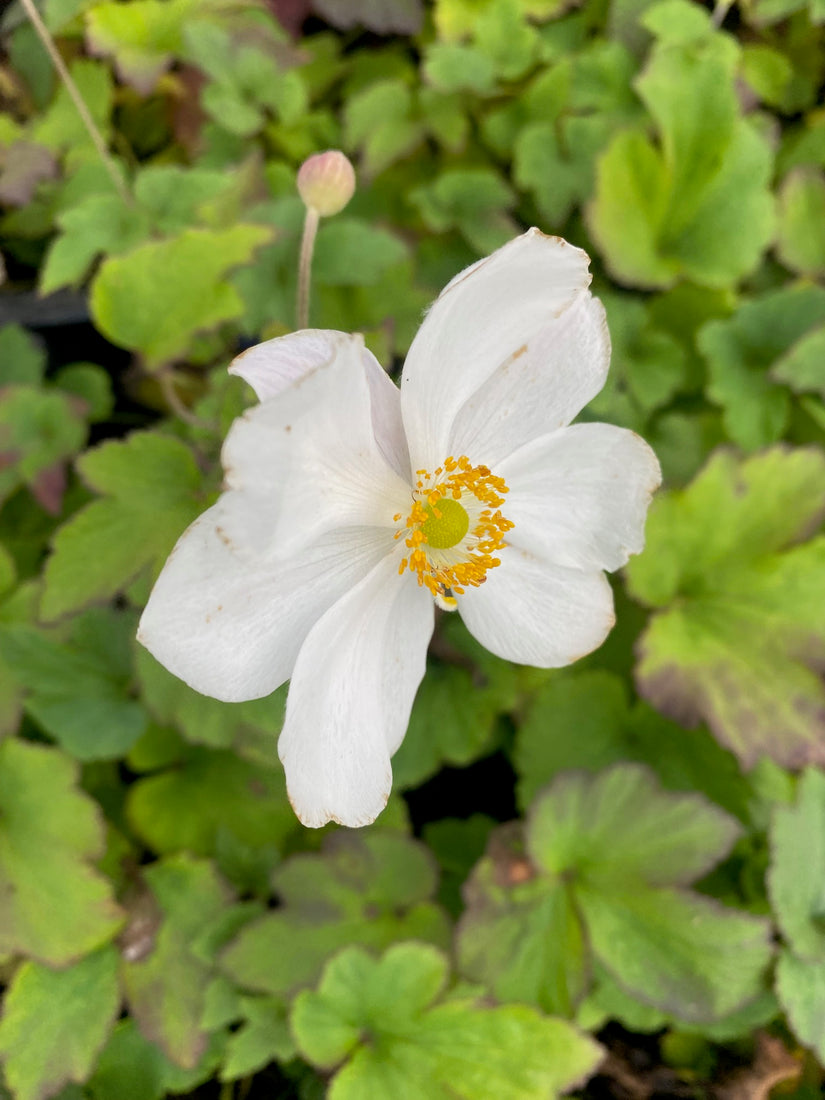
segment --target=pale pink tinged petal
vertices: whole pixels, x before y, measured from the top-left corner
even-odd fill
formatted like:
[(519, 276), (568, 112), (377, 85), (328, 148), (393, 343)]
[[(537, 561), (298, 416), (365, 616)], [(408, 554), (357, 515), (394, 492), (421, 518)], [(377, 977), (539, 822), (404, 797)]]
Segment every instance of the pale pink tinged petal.
[[(154, 587), (139, 625), (138, 640), (170, 671), (200, 693), (231, 702), (267, 696), (290, 676), (298, 651), (312, 626), (326, 610), (393, 550), (391, 535), (374, 529), (354, 528), (325, 534), (289, 559), (266, 559), (228, 535), (227, 507), (240, 511), (230, 492), (192, 524), (177, 543)], [(255, 512), (246, 515), (247, 528), (254, 527)]]
[[(350, 335), (334, 330), (303, 330), (256, 345), (237, 356), (229, 367), (229, 372), (240, 376), (252, 387), (261, 402), (278, 396), (309, 373), (332, 362), (342, 341), (351, 339)], [(371, 352), (362, 345), (361, 358), (368, 379), (371, 398), (373, 430), (381, 450), (390, 465), (405, 479), (409, 479), (409, 457), (401, 419), (399, 391)]]
[(363, 364), (363, 342), (361, 336), (336, 336), (334, 359), (310, 371), (275, 398), (248, 410), (231, 428), (222, 452), (228, 488), (254, 493), (268, 516), (268, 536), (280, 555), (296, 550), (302, 543), (332, 529), (347, 526), (393, 526), (393, 515), (408, 508), (410, 486), (388, 463), (374, 432), (372, 420), (372, 387)]
[(404, 737), (414, 697), (425, 670), (426, 652), (434, 621), (434, 601), (409, 573), (399, 577), (397, 554), (379, 563), (370, 575), (333, 605), (311, 630), (299, 654), (290, 684), (285, 721), (279, 742), (279, 754), (285, 766), (289, 798), (300, 820), (309, 827), (319, 827), (331, 820), (352, 828), (372, 823), (386, 804), (392, 781), (390, 757)]
[(616, 570), (627, 562), (629, 555), (643, 550), (645, 517), (652, 495), (661, 482), (661, 470), (654, 452), (639, 436), (629, 430), (598, 422), (571, 426), (534, 440), (508, 457), (496, 468), (510, 488), (503, 511), (515, 527), (506, 535), (509, 543), (544, 559), (572, 568)]
[(603, 572), (589, 572), (548, 563), (510, 546), (499, 552), (501, 565), (488, 571), (485, 583), (478, 588), (469, 588), (458, 599), (459, 610), (470, 632), (491, 652), (513, 662), (545, 668), (561, 667), (569, 664), (597, 648), (604, 640), (615, 622), (611, 589)]
[(460, 274), (448, 285), (431, 308), (413, 342), (403, 372), (401, 387), (402, 411), (414, 469), (440, 464), (445, 458), (458, 412), (496, 371), (517, 360), (556, 318), (561, 316), (590, 284), (587, 254), (557, 238), (547, 237), (534, 228)]
[(587, 292), (583, 291), (560, 316), (551, 319), (528, 338), (511, 358), (502, 363), (461, 408), (452, 427), (448, 448), (452, 454), (466, 454), (476, 463), (482, 462), (499, 472), (498, 465), (505, 457), (531, 440), (565, 426), (602, 389), (607, 376), (610, 357), (610, 341), (603, 306)]

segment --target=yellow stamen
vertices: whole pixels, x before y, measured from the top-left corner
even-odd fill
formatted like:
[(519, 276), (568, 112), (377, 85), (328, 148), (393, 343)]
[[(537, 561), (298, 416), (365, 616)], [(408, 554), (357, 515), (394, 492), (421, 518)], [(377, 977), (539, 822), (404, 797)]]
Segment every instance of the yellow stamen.
[[(500, 559), (494, 555), (506, 546), (505, 535), (514, 525), (501, 514), (500, 508), (508, 489), (503, 479), (492, 474), (486, 465), (472, 466), (467, 456), (450, 457), (432, 474), (426, 470), (416, 470), (417, 481), (410, 513), (394, 538), (403, 538), (410, 552), (399, 564), (399, 575), (408, 568), (417, 574), (418, 584), (427, 588), (441, 607), (452, 611), (458, 605), (454, 595), (463, 595), (467, 586), (476, 587), (483, 583), (489, 570), (500, 564)], [(401, 514), (394, 517), (395, 523), (401, 520)]]

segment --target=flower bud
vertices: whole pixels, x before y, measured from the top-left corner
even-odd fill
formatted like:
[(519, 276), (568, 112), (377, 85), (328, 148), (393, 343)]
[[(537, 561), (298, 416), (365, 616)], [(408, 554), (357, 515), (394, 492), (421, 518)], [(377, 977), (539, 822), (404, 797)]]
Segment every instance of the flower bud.
[(323, 217), (334, 215), (342, 210), (351, 199), (355, 189), (355, 172), (349, 159), (340, 151), (332, 150), (310, 156), (302, 165), (297, 175), (297, 186), (300, 196), (307, 207)]

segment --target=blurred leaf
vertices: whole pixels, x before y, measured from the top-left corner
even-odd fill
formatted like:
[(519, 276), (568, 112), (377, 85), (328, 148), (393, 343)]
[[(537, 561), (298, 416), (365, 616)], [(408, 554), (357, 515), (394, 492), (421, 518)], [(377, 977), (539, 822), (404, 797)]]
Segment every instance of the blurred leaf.
[(515, 224), (506, 212), (516, 203), (513, 192), (498, 172), (491, 168), (458, 168), (445, 171), (432, 184), (417, 188), (410, 195), (428, 227), (439, 234), (457, 228), (473, 248), (482, 255), (502, 246), (513, 235)]
[(825, 316), (825, 288), (800, 284), (786, 286), (745, 303), (728, 319), (709, 322), (698, 332), (697, 343), (709, 366), (710, 378), (707, 395), (724, 408), (725, 425), (730, 437), (747, 451), (779, 440), (786, 426), (790, 407), (788, 394), (776, 384), (769, 370), (808, 330)]
[(417, 34), (421, 29), (423, 21), (423, 8), (421, 0), (314, 0), (313, 7), (325, 20), (338, 29), (348, 30), (356, 26), (362, 27), (381, 35), (400, 34), (404, 35)]
[(795, 805), (775, 807), (771, 831), (772, 856), (768, 879), (772, 908), (781, 931), (794, 953), (825, 968), (825, 897), (822, 886), (825, 876), (825, 774), (810, 767), (803, 775), (798, 785)]
[(38, 340), (24, 328), (16, 324), (8, 324), (0, 327), (0, 387), (16, 385), (37, 387), (42, 380), (46, 365), (47, 358), (45, 350)]
[(478, 49), (490, 59), (497, 76), (506, 81), (516, 80), (524, 76), (536, 58), (538, 38), (534, 29), (524, 17), (522, 7), (518, 0), (492, 0), (479, 14), (473, 28), (473, 36)]
[(119, 195), (99, 194), (90, 196), (58, 215), (58, 223), (62, 232), (51, 244), (40, 274), (39, 285), (40, 293), (46, 295), (64, 286), (77, 285), (86, 277), (94, 260), (101, 254), (118, 255), (128, 251), (149, 237), (150, 225), (146, 214), (141, 210), (126, 204)]
[(732, 755), (722, 749), (705, 729), (686, 735), (685, 731), (638, 701), (631, 707), (624, 683), (616, 674), (600, 669), (589, 671), (558, 671), (532, 697), (516, 736), (513, 760), (520, 777), (517, 789), (519, 805), (526, 809), (539, 790), (560, 772), (570, 768), (595, 771), (624, 760), (649, 764), (667, 789), (699, 791), (742, 820), (748, 820), (751, 790)]
[(228, 1042), (225, 1062), (221, 1070), (221, 1081), (229, 1081), (250, 1076), (273, 1061), (288, 1062), (296, 1056), (297, 1051), (288, 1024), (288, 1010), (286, 1002), (276, 997), (241, 997), (244, 1022), (241, 1027), (232, 1034)]
[(375, 176), (395, 161), (409, 153), (423, 138), (421, 123), (414, 118), (412, 95), (406, 84), (399, 80), (382, 80), (350, 96), (345, 106), (345, 122), (346, 148), (360, 148), (363, 158), (363, 170), (367, 177)]
[(405, 738), (393, 759), (394, 784), (398, 788), (416, 787), (446, 763), (461, 766), (468, 764), (489, 750), (497, 717), (515, 708), (519, 690), (517, 670), (513, 666), (490, 655), (472, 639), (457, 616), (443, 624), (438, 637), (444, 648), (443, 661), (432, 664), (417, 693)]
[(76, 766), (57, 750), (7, 738), (0, 746), (0, 953), (20, 953), (55, 966), (66, 966), (112, 938), (121, 923), (121, 914), (112, 897), (109, 883), (91, 867), (89, 862), (103, 853), (103, 828), (96, 803), (75, 788)]
[(135, 626), (132, 616), (101, 610), (87, 613), (82, 620), (75, 620), (74, 636), (67, 643), (58, 643), (31, 626), (9, 626), (0, 635), (0, 653), (20, 684), (26, 686), (25, 706), (28, 713), (71, 755), (81, 761), (114, 759), (126, 753), (146, 728), (147, 716), (142, 706), (131, 697), (131, 639)]
[(55, 386), (66, 393), (72, 394), (81, 399), (87, 406), (85, 415), (91, 423), (106, 420), (112, 412), (114, 405), (111, 377), (103, 368), (95, 364), (79, 362), (71, 364), (60, 369), (54, 379)]
[(91, 52), (99, 56), (112, 56), (121, 79), (146, 96), (153, 91), (159, 77), (171, 64), (175, 55), (180, 53), (182, 42), (182, 31), (186, 21), (198, 8), (198, 0), (132, 0), (127, 6), (114, 2), (106, 2), (95, 5), (86, 15), (88, 41)]
[(784, 382), (796, 393), (814, 391), (825, 397), (825, 323), (816, 328), (812, 328), (798, 339), (775, 363), (770, 372), (771, 376), (775, 381)]
[(321, 854), (294, 855), (275, 872), (274, 885), (281, 902), (280, 908), (247, 926), (222, 954), (222, 970), (245, 988), (283, 996), (316, 980), (324, 962), (341, 947), (355, 942), (379, 950), (396, 940), (410, 938), (446, 945), (450, 936), (443, 912), (429, 900), (436, 890), (436, 872), (428, 850), (405, 836), (379, 831), (360, 833), (337, 831), (326, 836)]
[(209, 863), (181, 855), (152, 864), (144, 870), (144, 876), (164, 916), (151, 953), (137, 962), (124, 961), (122, 972), (128, 1005), (143, 1035), (158, 1045), (172, 1062), (187, 1070), (194, 1069), (207, 1049), (208, 1035), (200, 1026), (206, 989), (211, 975), (211, 966), (197, 951), (197, 940), (225, 910), (230, 900), (229, 892)]
[(381, 280), (387, 269), (403, 262), (408, 256), (407, 248), (399, 238), (384, 230), (372, 227), (368, 223), (351, 218), (336, 218), (322, 224), (318, 235), (313, 264), (313, 277), (321, 284), (350, 286), (354, 285), (373, 286)]
[(776, 984), (778, 997), (787, 1016), (790, 1029), (800, 1042), (814, 1051), (820, 1060), (825, 1059), (825, 961), (821, 958), (813, 964), (810, 959), (801, 959), (790, 951), (782, 951), (777, 965)]
[(54, 620), (93, 601), (105, 600), (120, 590), (145, 568), (159, 569), (178, 537), (202, 508), (200, 473), (190, 450), (181, 441), (149, 432), (139, 432), (121, 440), (106, 442), (81, 456), (77, 464), (82, 479), (103, 498), (88, 504), (57, 531), (45, 570), (41, 612), (45, 620)]
[(545, 1008), (568, 1013), (587, 990), (594, 958), (632, 995), (681, 1019), (705, 1023), (727, 1014), (760, 993), (759, 977), (770, 957), (766, 923), (687, 891), (686, 886), (725, 856), (739, 832), (735, 822), (699, 795), (662, 792), (647, 768), (620, 763), (593, 777), (577, 772), (562, 773), (534, 802), (528, 819), (525, 851), (514, 839), (505, 844), (494, 835), (488, 854), (480, 863), (467, 886), (467, 911), (459, 926), (458, 941), (462, 972), (472, 979), (485, 981), (496, 996), (531, 1001)]
[(631, 595), (657, 610), (640, 641), (637, 677), (640, 691), (660, 710), (686, 725), (705, 719), (718, 739), (750, 767), (764, 754), (788, 767), (825, 761), (825, 692), (818, 673), (825, 651), (821, 606), (825, 596), (825, 537), (795, 545), (821, 522), (825, 497), (825, 457), (819, 450), (774, 449), (740, 463), (729, 453), (717, 453), (687, 490), (658, 495), (649, 514), (646, 551), (626, 567)]
[[(598, 163), (596, 195), (588, 211), (590, 228), (614, 277), (622, 283), (645, 287), (668, 287), (683, 275), (701, 284), (721, 287), (735, 282), (754, 269), (773, 232), (773, 202), (768, 188), (772, 158), (767, 142), (740, 116), (734, 84), (737, 51), (729, 38), (711, 32), (704, 12), (679, 0), (664, 0), (648, 16), (662, 37), (635, 87), (655, 122), (660, 144), (655, 147), (644, 133), (633, 130), (618, 133)], [(681, 41), (677, 16), (686, 18), (686, 41)]]
[(227, 829), (240, 843), (256, 848), (280, 844), (295, 827), (295, 818), (286, 796), (282, 771), (251, 764), (232, 753), (195, 750), (188, 758), (167, 770), (139, 780), (130, 787), (126, 803), (126, 814), (137, 835), (160, 855), (186, 849), (198, 855), (216, 856), (219, 829)]
[(428, 46), (424, 66), (424, 74), (434, 87), (446, 92), (468, 91), (483, 95), (493, 92), (495, 85), (495, 70), (492, 60), (486, 55), (476, 48), (455, 43), (437, 41)]
[(125, 1018), (117, 1024), (110, 1040), (102, 1053), (97, 1066), (86, 1087), (86, 1092), (95, 1100), (160, 1100), (170, 1092), (187, 1093), (212, 1076), (221, 1056), (220, 1050), (213, 1041), (195, 1070), (183, 1070), (169, 1062), (158, 1045), (143, 1038), (133, 1019)]
[[(97, 155), (90, 136), (65, 86), (60, 83), (54, 100), (32, 128), (31, 136), (34, 141), (55, 150), (71, 149), (74, 154), (78, 149), (91, 149)], [(107, 135), (114, 94), (113, 80), (108, 68), (91, 59), (81, 59), (73, 62), (69, 67), (70, 73), (85, 104), (97, 128), (103, 135)]]
[(232, 749), (249, 759), (271, 765), (275, 758), (275, 745), (283, 723), (286, 689), (280, 689), (268, 697), (239, 703), (227, 703), (201, 695), (170, 673), (143, 648), (136, 646), (137, 671), (143, 700), (158, 721), (175, 725), (190, 743), (206, 745), (212, 748)]
[(5, 995), (3, 1019), (0, 1023), (0, 1053), (3, 1057), (6, 1078), (17, 1100), (42, 1100), (55, 1094), (68, 1081), (83, 1083), (88, 1077), (116, 1019), (120, 1006), (120, 995), (117, 971), (118, 957), (113, 948), (107, 947), (60, 971), (51, 970), (35, 962), (24, 962), (15, 973)]
[(794, 272), (812, 277), (825, 276), (825, 173), (811, 168), (792, 170), (786, 177), (779, 192), (779, 216), (777, 252), (782, 262)]
[(82, 448), (86, 438), (86, 425), (75, 404), (67, 395), (58, 392), (41, 390), (19, 385), (9, 385), (0, 390), (0, 505), (22, 485), (26, 486), (44, 510), (53, 515), (60, 513), (65, 487), (65, 462)]
[(242, 315), (243, 305), (237, 293), (226, 281), (227, 274), (234, 266), (249, 262), (256, 248), (271, 239), (271, 231), (263, 226), (239, 224), (224, 230), (188, 229), (171, 239), (143, 244), (125, 255), (107, 258), (102, 264), (92, 284), (90, 307), (96, 325), (113, 343), (141, 352), (151, 369), (179, 358), (188, 349), (195, 334)]
[(301, 1052), (309, 1061), (327, 1070), (347, 1059), (333, 1079), (329, 1094), (332, 1100), (359, 1100), (367, 1095), (392, 1095), (404, 1100), (548, 1100), (585, 1079), (597, 1068), (602, 1048), (561, 1020), (547, 1019), (526, 1005), (480, 1008), (465, 999), (434, 1005), (447, 979), (447, 959), (433, 947), (413, 943), (394, 946), (378, 961), (356, 946), (343, 951), (327, 966), (317, 991), (304, 991), (294, 1000), (291, 1022)]

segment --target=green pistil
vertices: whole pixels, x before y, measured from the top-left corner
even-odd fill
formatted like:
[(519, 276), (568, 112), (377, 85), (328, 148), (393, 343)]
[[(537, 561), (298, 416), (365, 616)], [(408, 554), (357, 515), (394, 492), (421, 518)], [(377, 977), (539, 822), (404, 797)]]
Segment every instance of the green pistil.
[(434, 505), (423, 505), (428, 517), (420, 528), (429, 546), (435, 549), (448, 549), (458, 544), (465, 536), (469, 527), (469, 518), (467, 512), (458, 501), (450, 498), (442, 498)]

